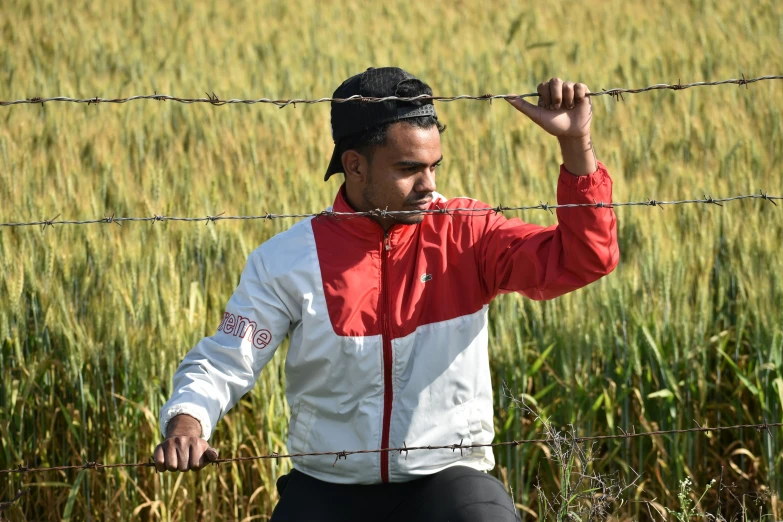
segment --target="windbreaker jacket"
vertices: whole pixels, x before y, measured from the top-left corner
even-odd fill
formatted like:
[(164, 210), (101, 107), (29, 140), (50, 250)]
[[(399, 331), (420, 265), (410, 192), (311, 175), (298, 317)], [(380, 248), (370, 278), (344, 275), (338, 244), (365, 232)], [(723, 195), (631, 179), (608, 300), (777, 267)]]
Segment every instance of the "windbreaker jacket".
[[(429, 215), (417, 225), (394, 225), (387, 233), (367, 216), (351, 219), (309, 218), (262, 244), (250, 256), (215, 334), (202, 340), (188, 352), (173, 378), (173, 394), (160, 413), (161, 431), (165, 438), (168, 421), (181, 412), (199, 419), (206, 440), (217, 422), (249, 391), (285, 336), (291, 336), (285, 364), (287, 398), (290, 408), (288, 451), (294, 453), (455, 444), (483, 444), (493, 442), (493, 401), (488, 358), (487, 305), (498, 294), (515, 291), (535, 300), (550, 299), (593, 282), (613, 269), (619, 260), (615, 214), (611, 208), (570, 208), (557, 210), (558, 225), (544, 227), (506, 218), (479, 201), (466, 198), (446, 199), (436, 194), (432, 209), (488, 209), (484, 212), (452, 212)], [(392, 452), (353, 455), (334, 466), (334, 456), (294, 458), (294, 468), (326, 482), (365, 484), (408, 481), (458, 464), (488, 471), (495, 466), (491, 447), (462, 451), (434, 450), (403, 454)], [(561, 167), (557, 190), (558, 204), (611, 202), (612, 181), (601, 163), (596, 172), (577, 178)], [(341, 187), (332, 207), (337, 212), (353, 212)]]

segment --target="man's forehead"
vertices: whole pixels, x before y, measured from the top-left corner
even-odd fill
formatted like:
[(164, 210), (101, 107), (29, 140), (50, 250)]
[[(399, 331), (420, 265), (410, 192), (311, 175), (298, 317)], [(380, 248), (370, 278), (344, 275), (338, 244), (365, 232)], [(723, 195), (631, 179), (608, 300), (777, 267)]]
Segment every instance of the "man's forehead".
[[(385, 143), (383, 148), (388, 152), (397, 156), (402, 155), (411, 157), (405, 159), (415, 159), (435, 161), (440, 157), (440, 134), (436, 126), (424, 128), (412, 126), (404, 123), (398, 122), (391, 126), (388, 130)], [(434, 159), (428, 157), (435, 155)]]

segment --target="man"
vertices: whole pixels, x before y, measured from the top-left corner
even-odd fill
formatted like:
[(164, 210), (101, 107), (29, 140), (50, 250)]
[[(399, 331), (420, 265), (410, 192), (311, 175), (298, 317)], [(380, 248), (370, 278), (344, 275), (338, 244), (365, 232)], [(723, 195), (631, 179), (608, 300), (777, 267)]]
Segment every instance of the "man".
[[(498, 294), (514, 291), (533, 299), (550, 299), (583, 286), (612, 271), (619, 259), (615, 215), (610, 208), (572, 208), (558, 210), (558, 225), (546, 228), (499, 216), (482, 203), (468, 198), (447, 199), (435, 192), (435, 172), (442, 160), (439, 124), (432, 101), (378, 103), (332, 103), (331, 115), (335, 149), (324, 179), (341, 172), (346, 177), (332, 207), (334, 211), (461, 209), (446, 213), (304, 220), (266, 242), (251, 254), (215, 335), (203, 339), (187, 354), (174, 376), (172, 397), (160, 412), (161, 431), (166, 440), (156, 448), (154, 458), (158, 471), (199, 469), (218, 457), (206, 442), (219, 419), (249, 390), (287, 333), (291, 339), (286, 361), (287, 397), (291, 409), (288, 450), (293, 453), (454, 444), (485, 444), (493, 442), (493, 408), (487, 345), (487, 304)], [(518, 521), (517, 510), (500, 482), (486, 473), (494, 467), (492, 448), (472, 448), (464, 451), (438, 450), (355, 454), (335, 464), (334, 456), (294, 458), (294, 470), (277, 482), (281, 497), (272, 521), (398, 521)], [(612, 182), (604, 166), (596, 160), (590, 137), (591, 107), (587, 86), (553, 79), (538, 86), (538, 107), (518, 98), (509, 102), (559, 141), (563, 155), (558, 184), (558, 203), (610, 203)], [(428, 85), (398, 68), (372, 68), (347, 80), (333, 93), (335, 98), (432, 95)]]

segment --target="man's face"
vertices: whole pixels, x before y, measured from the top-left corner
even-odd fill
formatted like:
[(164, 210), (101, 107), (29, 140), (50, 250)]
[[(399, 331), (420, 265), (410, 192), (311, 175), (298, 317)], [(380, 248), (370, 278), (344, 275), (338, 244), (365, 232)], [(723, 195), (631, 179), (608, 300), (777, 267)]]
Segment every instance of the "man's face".
[[(432, 193), (436, 190), (435, 173), (442, 159), (440, 140), (440, 134), (436, 126), (421, 128), (398, 122), (389, 127), (385, 144), (375, 148), (371, 160), (366, 163), (367, 172), (361, 191), (364, 207), (371, 209), (385, 209), (390, 211), (427, 209), (432, 199)], [(421, 222), (425, 217), (421, 214), (394, 216), (395, 223), (413, 224)]]

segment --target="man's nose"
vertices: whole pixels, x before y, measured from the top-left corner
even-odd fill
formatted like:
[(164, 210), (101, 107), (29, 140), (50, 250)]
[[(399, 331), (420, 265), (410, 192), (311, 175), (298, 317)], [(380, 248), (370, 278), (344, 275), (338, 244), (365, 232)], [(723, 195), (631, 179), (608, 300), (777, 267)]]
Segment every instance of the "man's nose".
[(424, 170), (424, 171), (415, 189), (418, 193), (428, 193), (435, 192), (436, 188), (435, 174), (436, 170), (435, 168), (428, 168)]

